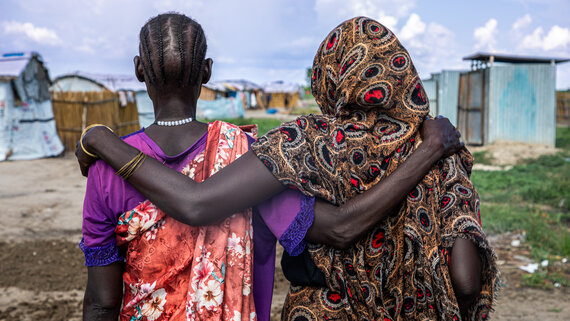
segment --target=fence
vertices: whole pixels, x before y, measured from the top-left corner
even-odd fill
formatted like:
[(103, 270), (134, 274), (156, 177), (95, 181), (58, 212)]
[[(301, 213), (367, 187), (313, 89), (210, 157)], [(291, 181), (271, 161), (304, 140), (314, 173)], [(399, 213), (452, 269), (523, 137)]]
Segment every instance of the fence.
[(58, 133), (67, 151), (74, 151), (76, 144), (84, 128), (91, 124), (100, 123), (108, 126), (114, 130), (120, 137), (139, 129), (138, 114), (136, 103), (135, 101), (127, 102), (124, 107), (119, 104), (119, 94), (108, 91), (101, 92), (52, 92), (52, 101), (54, 116)]
[(556, 120), (557, 124), (570, 125), (570, 91), (556, 91)]

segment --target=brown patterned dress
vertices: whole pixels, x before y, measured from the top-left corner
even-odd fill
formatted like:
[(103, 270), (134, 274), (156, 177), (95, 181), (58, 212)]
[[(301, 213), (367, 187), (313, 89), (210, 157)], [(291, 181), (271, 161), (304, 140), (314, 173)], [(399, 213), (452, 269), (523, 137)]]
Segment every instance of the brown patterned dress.
[[(391, 174), (421, 143), (419, 128), (429, 110), (429, 103), (421, 82), (408, 53), (389, 29), (369, 18), (359, 17), (344, 22), (332, 31), (320, 46), (313, 64), (312, 91), (324, 115), (303, 116), (268, 133), (252, 146), (254, 152), (281, 182), (308, 194), (325, 199), (335, 204), (342, 204), (355, 195), (369, 188)], [(327, 287), (291, 287), (283, 311), (283, 320), (457, 320), (461, 319), (449, 272), (449, 253), (457, 237), (469, 239), (478, 247), (483, 267), (481, 292), (469, 313), (469, 319), (483, 320), (489, 317), (498, 283), (498, 271), (495, 263), (496, 257), (481, 228), (479, 212), (479, 198), (469, 178), (473, 160), (467, 149), (439, 162), (410, 193), (393, 216), (381, 223), (346, 251), (316, 244), (308, 245), (312, 260), (326, 275)]]

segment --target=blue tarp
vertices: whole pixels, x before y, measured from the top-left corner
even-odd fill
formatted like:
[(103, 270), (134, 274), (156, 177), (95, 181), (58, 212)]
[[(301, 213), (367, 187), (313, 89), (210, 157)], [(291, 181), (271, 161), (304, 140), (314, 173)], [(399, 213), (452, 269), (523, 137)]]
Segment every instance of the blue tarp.
[(215, 119), (238, 118), (243, 118), (245, 114), (243, 104), (241, 99), (227, 98), (222, 98), (211, 101), (198, 100), (197, 113), (197, 119)]

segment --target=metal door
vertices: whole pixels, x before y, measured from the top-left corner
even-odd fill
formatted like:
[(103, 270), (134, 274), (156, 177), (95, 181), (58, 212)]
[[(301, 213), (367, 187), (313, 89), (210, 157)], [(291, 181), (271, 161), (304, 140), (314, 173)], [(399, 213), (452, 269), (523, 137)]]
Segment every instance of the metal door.
[(467, 144), (476, 145), (482, 145), (484, 142), (484, 125), (485, 103), (485, 69), (461, 73), (459, 84), (458, 115), (458, 128), (461, 132), (464, 140)]

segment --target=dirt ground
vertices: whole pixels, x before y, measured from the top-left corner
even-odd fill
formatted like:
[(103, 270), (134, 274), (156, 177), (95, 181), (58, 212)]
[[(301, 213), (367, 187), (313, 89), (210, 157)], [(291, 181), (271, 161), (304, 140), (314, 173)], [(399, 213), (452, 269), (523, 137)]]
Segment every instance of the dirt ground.
[[(0, 202), (2, 210), (1, 217), (3, 222), (0, 226), (0, 320), (80, 320), (83, 291), (86, 281), (86, 269), (83, 264), (83, 256), (77, 245), (81, 237), (81, 209), (86, 180), (80, 174), (72, 154), (68, 153), (65, 157), (28, 161), (0, 162)], [(511, 241), (521, 239), (520, 235), (514, 234), (490, 235), (491, 242), (497, 250), (504, 286), (492, 320), (570, 320), (570, 288), (556, 288), (550, 291), (521, 287), (521, 277), (526, 273), (517, 267), (527, 264), (530, 253), (524, 242), (518, 246), (513, 246)], [(280, 308), (287, 292), (287, 284), (278, 266), (276, 273), (276, 285), (274, 291), (273, 319), (278, 321)], [(541, 153), (552, 152), (551, 148), (536, 154), (537, 149), (523, 145), (518, 147), (491, 146), (490, 149), (513, 150), (511, 160), (500, 165), (513, 164), (522, 157), (534, 157)], [(553, 262), (553, 266), (570, 263)], [(529, 155), (529, 150), (535, 154)]]

